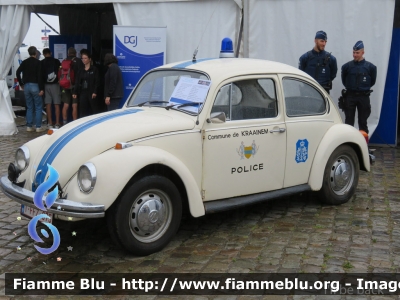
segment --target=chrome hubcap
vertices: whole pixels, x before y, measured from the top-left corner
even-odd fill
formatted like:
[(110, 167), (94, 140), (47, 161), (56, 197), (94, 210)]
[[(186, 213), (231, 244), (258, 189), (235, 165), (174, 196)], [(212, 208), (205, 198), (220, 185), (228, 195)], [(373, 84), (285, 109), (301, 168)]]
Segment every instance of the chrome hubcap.
[(145, 243), (150, 243), (160, 238), (168, 228), (172, 218), (171, 202), (168, 196), (160, 190), (150, 190), (152, 191), (147, 191), (138, 197), (134, 202), (130, 210), (130, 228), (132, 233), (135, 237), (138, 240)]
[(332, 166), (330, 174), (330, 185), (333, 192), (338, 195), (343, 195), (347, 193), (351, 188), (353, 184), (354, 180), (354, 166), (352, 161), (349, 157), (344, 155), (339, 157)]

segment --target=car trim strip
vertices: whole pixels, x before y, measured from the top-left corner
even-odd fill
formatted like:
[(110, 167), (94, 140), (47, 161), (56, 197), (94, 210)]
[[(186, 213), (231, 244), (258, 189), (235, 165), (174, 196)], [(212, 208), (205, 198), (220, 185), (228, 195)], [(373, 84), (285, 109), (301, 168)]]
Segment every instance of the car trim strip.
[(155, 135), (146, 137), (133, 140), (134, 143), (138, 143), (149, 140), (157, 138), (169, 136), (176, 135), (193, 133), (197, 133), (199, 134), (202, 132), (199, 130), (187, 130), (183, 131), (174, 132), (158, 134)]
[[(265, 126), (276, 126), (283, 125), (286, 123), (282, 122), (278, 122), (274, 123), (266, 123), (254, 124), (242, 126), (240, 125), (227, 127), (211, 128), (209, 128), (205, 129), (205, 132), (217, 131), (228, 130), (234, 130), (246, 128), (260, 127)], [(231, 120), (230, 122), (232, 122)]]
[(32, 191), (35, 191), (38, 185), (42, 183), (47, 173), (47, 164), (51, 164), (55, 158), (65, 145), (78, 135), (92, 127), (106, 121), (122, 116), (136, 113), (143, 110), (139, 109), (129, 109), (99, 117), (79, 125), (64, 134), (53, 143), (46, 152), (43, 156), (38, 166), (37, 172), (41, 170), (41, 174), (37, 178), (38, 182), (32, 182)]
[(321, 122), (334, 123), (334, 121), (332, 120), (318, 119), (298, 120), (298, 119), (296, 120), (287, 121), (285, 122), (286, 124), (291, 123), (301, 123), (308, 122), (306, 123), (315, 122)]
[(264, 202), (271, 200), (275, 200), (276, 198), (286, 196), (312, 190), (311, 187), (307, 184), (300, 185), (282, 189), (262, 193), (236, 197), (204, 202), (205, 214), (214, 213), (234, 209), (252, 204)]
[(217, 58), (205, 58), (203, 59), (198, 59), (195, 61), (189, 61), (182, 63), (176, 65), (171, 68), (185, 68), (194, 64), (210, 60), (213, 60)]

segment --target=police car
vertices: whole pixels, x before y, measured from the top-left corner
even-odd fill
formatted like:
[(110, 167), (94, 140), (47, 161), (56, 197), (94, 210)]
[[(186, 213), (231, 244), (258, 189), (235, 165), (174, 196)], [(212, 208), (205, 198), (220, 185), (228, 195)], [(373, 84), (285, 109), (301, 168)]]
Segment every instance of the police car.
[[(49, 218), (72, 222), (88, 218), (106, 218), (112, 237), (127, 250), (138, 255), (147, 255), (160, 250), (167, 245), (179, 228), (183, 209), (187, 207), (193, 218), (306, 191), (317, 191), (322, 202), (335, 205), (345, 203), (354, 195), (361, 170), (370, 171), (370, 161), (367, 144), (362, 134), (353, 127), (343, 124), (339, 112), (324, 89), (305, 73), (293, 67), (276, 62), (252, 59), (223, 58), (219, 59), (200, 59), (165, 65), (150, 71), (140, 80), (122, 109), (80, 119), (25, 144), (16, 151), (15, 163), (10, 164), (8, 175), (1, 178), (1, 187), (7, 196), (22, 204), (21, 213), (31, 217), (40, 213), (39, 207), (44, 208)], [(59, 176), (43, 192), (43, 186), (50, 181), (50, 169), (55, 170)], [(56, 188), (56, 202), (48, 202), (46, 197)]]

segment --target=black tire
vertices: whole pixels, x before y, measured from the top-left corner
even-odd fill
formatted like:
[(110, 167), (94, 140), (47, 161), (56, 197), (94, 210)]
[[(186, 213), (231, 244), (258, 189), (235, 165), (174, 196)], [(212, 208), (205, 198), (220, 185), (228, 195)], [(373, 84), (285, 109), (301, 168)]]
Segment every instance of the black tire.
[(322, 202), (333, 205), (337, 205), (345, 203), (349, 201), (355, 192), (359, 178), (359, 160), (354, 150), (349, 145), (341, 145), (331, 155), (325, 168), (323, 179), (323, 184), (321, 189), (319, 192), (319, 197)]
[(128, 251), (136, 255), (148, 255), (159, 251), (165, 247), (176, 233), (179, 227), (182, 215), (182, 204), (180, 194), (175, 185), (168, 179), (164, 177), (156, 175), (145, 177), (133, 183), (113, 205), (107, 215), (109, 231), (113, 239)]

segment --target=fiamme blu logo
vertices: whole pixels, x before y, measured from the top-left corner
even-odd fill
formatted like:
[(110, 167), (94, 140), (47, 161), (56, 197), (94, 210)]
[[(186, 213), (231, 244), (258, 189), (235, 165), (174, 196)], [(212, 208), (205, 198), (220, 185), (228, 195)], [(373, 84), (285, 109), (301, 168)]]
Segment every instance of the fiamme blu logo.
[[(47, 211), (47, 208), (50, 208), (55, 202), (57, 198), (58, 192), (58, 186), (48, 193), (45, 199), (45, 203), (43, 203), (43, 198), (46, 192), (48, 191), (58, 182), (59, 176), (58, 172), (51, 166), (48, 163), (47, 165), (49, 172), (49, 176), (47, 180), (40, 184), (35, 192), (34, 197), (34, 203), (36, 207), (42, 211)], [(59, 247), (60, 243), (60, 236), (59, 232), (56, 227), (51, 224), (47, 222), (43, 222), (44, 225), (48, 227), (53, 236), (53, 245), (49, 248), (42, 248), (36, 245), (33, 246), (42, 254), (49, 254), (55, 251)], [(41, 214), (31, 219), (28, 225), (28, 232), (32, 239), (39, 243), (43, 243), (44, 242), (39, 236), (36, 229), (38, 224), (39, 220), (44, 219), (51, 219), (47, 214)], [(49, 236), (48, 232), (44, 229), (41, 229), (41, 233), (44, 237), (48, 238)]]

